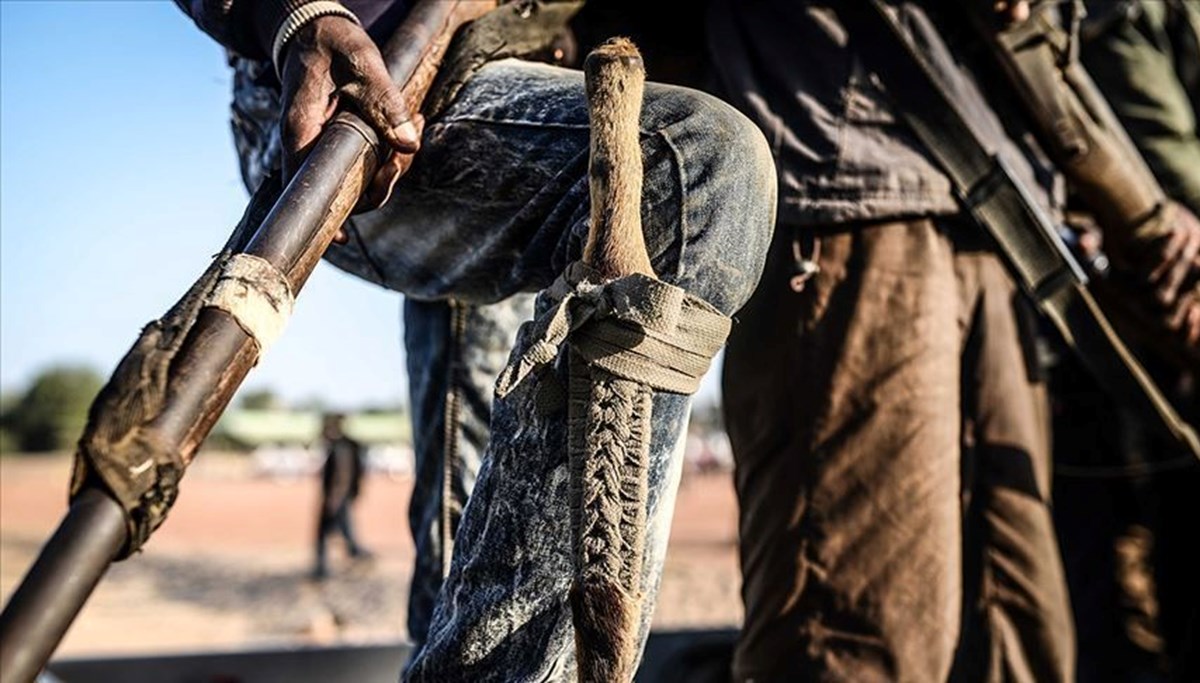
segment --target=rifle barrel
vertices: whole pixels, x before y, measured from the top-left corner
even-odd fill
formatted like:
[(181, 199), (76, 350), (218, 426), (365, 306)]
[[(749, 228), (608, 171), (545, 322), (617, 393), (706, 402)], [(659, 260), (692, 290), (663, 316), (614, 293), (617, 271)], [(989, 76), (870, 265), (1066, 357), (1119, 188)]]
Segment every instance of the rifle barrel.
[(126, 533), (122, 508), (110, 497), (95, 488), (80, 494), (10, 599), (0, 618), (0, 679), (7, 683), (33, 680), (56, 647), (66, 630), (125, 541)]

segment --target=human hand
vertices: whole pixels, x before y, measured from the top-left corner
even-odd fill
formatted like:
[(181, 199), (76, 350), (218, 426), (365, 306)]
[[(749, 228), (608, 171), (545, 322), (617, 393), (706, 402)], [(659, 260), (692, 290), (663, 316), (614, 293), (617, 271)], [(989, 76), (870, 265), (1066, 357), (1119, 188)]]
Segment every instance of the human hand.
[(1196, 348), (1200, 343), (1200, 220), (1189, 210), (1181, 205), (1176, 205), (1172, 231), (1164, 241), (1159, 252), (1158, 265), (1150, 274), (1150, 280), (1159, 303), (1166, 307), (1168, 315), (1168, 326), (1183, 337), (1189, 347)]
[(1170, 331), (1179, 336), (1188, 348), (1195, 350), (1200, 346), (1200, 220), (1184, 206), (1172, 202), (1167, 208), (1167, 216), (1153, 238), (1133, 241), (1125, 249), (1122, 258), (1128, 265), (1136, 287), (1147, 293)]
[[(305, 25), (287, 43), (281, 64), (282, 104), (283, 179), (288, 182), (311, 150), (324, 126), (340, 108), (348, 109), (361, 117), (390, 149), (389, 157), (382, 163), (364, 192), (363, 203), (374, 209), (386, 202), (395, 183), (411, 163), (413, 154), (418, 150), (425, 120), (419, 115), (410, 113), (398, 88), (391, 80), (380, 52), (363, 28), (345, 16), (322, 16)], [(346, 236), (341, 231), (335, 241), (344, 242)]]

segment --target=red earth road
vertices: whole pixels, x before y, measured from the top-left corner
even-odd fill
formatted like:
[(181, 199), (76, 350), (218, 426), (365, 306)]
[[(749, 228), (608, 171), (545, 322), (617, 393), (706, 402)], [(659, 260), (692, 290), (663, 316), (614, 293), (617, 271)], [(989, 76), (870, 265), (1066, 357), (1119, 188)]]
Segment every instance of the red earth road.
[[(211, 453), (200, 456), (183, 483), (180, 498), (170, 517), (140, 555), (111, 568), (57, 651), (59, 656), (106, 655), (289, 645), (382, 642), (405, 638), (404, 611), (413, 548), (405, 518), (412, 480), (372, 474), (355, 511), (359, 538), (378, 555), (371, 565), (348, 565), (334, 545), (334, 578), (320, 585), (308, 581), (319, 484), (315, 477), (283, 479), (256, 475), (248, 457)], [(736, 560), (736, 508), (728, 472), (685, 474), (677, 501), (670, 548), (654, 624), (660, 628), (729, 627), (740, 623), (739, 582)], [(0, 595), (6, 600), (65, 511), (70, 461), (66, 456), (0, 457)]]

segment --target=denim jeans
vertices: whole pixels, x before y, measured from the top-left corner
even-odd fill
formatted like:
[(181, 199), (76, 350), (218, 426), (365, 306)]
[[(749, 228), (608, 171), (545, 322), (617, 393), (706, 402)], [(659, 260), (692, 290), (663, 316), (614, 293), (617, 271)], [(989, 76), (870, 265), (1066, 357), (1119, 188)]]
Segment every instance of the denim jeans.
[[(589, 141), (582, 75), (578, 72), (508, 59), (488, 65), (473, 77), (443, 114), (428, 123), (421, 153), (385, 208), (352, 218), (349, 243), (326, 254), (331, 262), (359, 276), (420, 299), (450, 298), (467, 303), (492, 303), (518, 292), (544, 289), (579, 254), (587, 231), (588, 189), (586, 173)], [(573, 671), (573, 637), (567, 593), (573, 575), (566, 480), (565, 410), (547, 410), (538, 399), (540, 380), (527, 382), (494, 404), (491, 441), (458, 529), (450, 572), (441, 590), (426, 640), (405, 673), (408, 680), (543, 680), (571, 678)], [(642, 213), (647, 244), (657, 275), (731, 315), (749, 297), (760, 275), (774, 220), (775, 177), (764, 138), (748, 120), (723, 103), (694, 91), (652, 84), (647, 87), (641, 123), (645, 176)], [(690, 404), (688, 396), (663, 392), (653, 397), (648, 506), (648, 550), (642, 573), (645, 601), (640, 642), (647, 634), (681, 463), (681, 446)]]
[(409, 507), (409, 522), (416, 550), (406, 617), (409, 637), (416, 647), (423, 643), (443, 578), (449, 570), (449, 560), (463, 507), (475, 484), (489, 436), (494, 383), (506, 360), (520, 323), (533, 315), (533, 295), (519, 294), (495, 304), (475, 305), (452, 301), (424, 301), (406, 297), (404, 305), (404, 327), (413, 433), (415, 479)]
[[(588, 117), (581, 72), (505, 59), (484, 66), (441, 115), (427, 123), (421, 152), (386, 207), (348, 221), (349, 244), (332, 247), (324, 258), (345, 271), (408, 296), (405, 318), (419, 465), (417, 500), (410, 512), (419, 554), (410, 631), (417, 639), (445, 558), (437, 544), (454, 538), (453, 558), (424, 640), (404, 675), (410, 680), (564, 680), (574, 676), (573, 637), (567, 593), (573, 574), (566, 480), (566, 410), (545, 412), (537, 399), (539, 381), (529, 381), (492, 406), (491, 440), (456, 533), (443, 517), (469, 490), (471, 462), (437, 457), (437, 423), (445, 418), (445, 390), (458, 389), (480, 401), (482, 377), (492, 369), (499, 329), (472, 360), (440, 357), (453, 329), (445, 320), (456, 306), (473, 306), (467, 319), (499, 309), (481, 306), (545, 288), (582, 252), (588, 218)], [(715, 98), (686, 89), (648, 83), (642, 113), (643, 231), (657, 276), (731, 315), (748, 299), (761, 273), (775, 218), (776, 180), (766, 141), (749, 120)], [(645, 642), (669, 529), (690, 403), (689, 396), (659, 392), (653, 398), (646, 551), (642, 575), (646, 597), (638, 646)], [(254, 111), (271, 108), (261, 92), (234, 102), (244, 172), (266, 164), (275, 136), (257, 134)], [(460, 418), (456, 437), (443, 430), (444, 446), (480, 448), (487, 439), (476, 420), (481, 411)], [(240, 80), (253, 86), (252, 72)]]

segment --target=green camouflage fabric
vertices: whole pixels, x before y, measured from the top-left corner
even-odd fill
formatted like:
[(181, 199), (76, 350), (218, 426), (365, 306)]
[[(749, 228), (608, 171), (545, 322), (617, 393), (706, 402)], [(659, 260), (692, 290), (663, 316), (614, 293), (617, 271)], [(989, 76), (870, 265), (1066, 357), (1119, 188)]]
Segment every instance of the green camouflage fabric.
[(1115, 3), (1110, 0), (1088, 0), (1089, 14), (1080, 55), (1082, 61), (1169, 195), (1195, 212), (1200, 212), (1200, 135), (1197, 128), (1197, 116), (1200, 111), (1200, 3), (1190, 0)]

